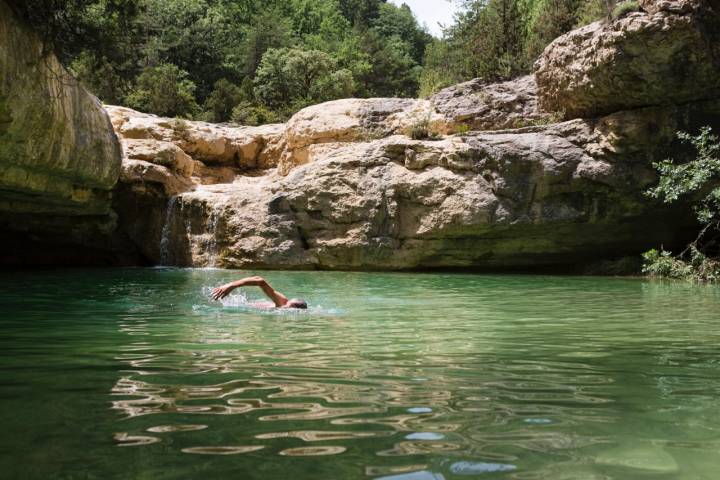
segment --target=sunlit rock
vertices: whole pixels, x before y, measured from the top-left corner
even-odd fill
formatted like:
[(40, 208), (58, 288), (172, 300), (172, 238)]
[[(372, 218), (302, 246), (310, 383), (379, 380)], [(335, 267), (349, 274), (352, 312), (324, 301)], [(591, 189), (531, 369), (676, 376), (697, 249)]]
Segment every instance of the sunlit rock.
[(611, 22), (596, 22), (559, 37), (548, 46), (535, 64), (540, 108), (549, 111), (560, 112), (567, 118), (594, 116), (638, 107), (679, 104), (693, 101), (718, 98), (720, 90), (720, 4), (715, 0), (693, 0), (651, 2), (640, 2), (645, 11), (633, 12)]

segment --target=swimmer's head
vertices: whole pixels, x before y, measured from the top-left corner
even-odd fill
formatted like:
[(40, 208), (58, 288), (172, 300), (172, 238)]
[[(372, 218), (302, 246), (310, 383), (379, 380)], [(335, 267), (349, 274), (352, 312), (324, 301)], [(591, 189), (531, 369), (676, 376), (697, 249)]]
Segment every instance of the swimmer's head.
[(288, 302), (285, 306), (286, 308), (307, 309), (307, 304), (304, 300), (300, 299), (292, 299), (288, 301)]

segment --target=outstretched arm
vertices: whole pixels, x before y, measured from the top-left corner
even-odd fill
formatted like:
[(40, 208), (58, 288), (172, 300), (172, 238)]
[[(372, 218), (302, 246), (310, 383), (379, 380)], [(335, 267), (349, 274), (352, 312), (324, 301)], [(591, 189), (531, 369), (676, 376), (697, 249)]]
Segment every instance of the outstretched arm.
[(263, 291), (274, 303), (276, 307), (282, 307), (288, 303), (288, 299), (281, 293), (273, 289), (262, 277), (254, 276), (235, 281), (213, 289), (211, 295), (213, 299), (218, 300), (224, 298), (237, 288), (247, 286), (259, 286)]

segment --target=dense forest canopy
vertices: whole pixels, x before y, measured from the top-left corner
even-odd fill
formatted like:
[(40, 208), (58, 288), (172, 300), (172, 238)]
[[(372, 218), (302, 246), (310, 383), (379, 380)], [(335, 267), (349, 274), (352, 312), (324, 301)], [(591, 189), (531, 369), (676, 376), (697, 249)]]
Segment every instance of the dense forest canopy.
[(229, 121), (254, 124), (284, 120), (304, 106), (338, 98), (388, 96), (403, 97), (426, 96), (447, 85), (477, 77), (491, 81), (509, 78), (529, 72), (535, 58), (553, 38), (575, 27), (603, 17), (613, 10), (609, 0), (465, 0), (454, 24), (446, 29), (443, 39), (435, 39), (418, 22), (407, 5), (398, 6), (382, 0), (11, 0), (10, 5), (39, 31), (47, 46), (103, 101), (165, 116), (177, 116), (218, 122)]

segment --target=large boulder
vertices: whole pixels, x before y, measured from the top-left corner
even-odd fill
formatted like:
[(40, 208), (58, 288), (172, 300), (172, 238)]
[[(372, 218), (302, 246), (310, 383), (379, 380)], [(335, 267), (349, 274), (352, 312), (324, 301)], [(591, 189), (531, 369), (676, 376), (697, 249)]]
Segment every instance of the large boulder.
[(554, 118), (550, 114), (539, 111), (537, 107), (537, 89), (534, 76), (529, 75), (505, 82), (492, 84), (476, 79), (446, 88), (431, 97), (430, 101), (437, 112), (444, 117), (446, 124), (454, 126), (454, 132), (460, 129), (477, 130), (490, 130), (509, 129), (547, 123)]
[(98, 100), (87, 92), (59, 63), (52, 54), (45, 55), (42, 43), (14, 14), (7, 4), (0, 0), (0, 221), (1, 263), (26, 263), (95, 262), (107, 257), (110, 242), (108, 234), (114, 227), (114, 217), (111, 208), (111, 193), (120, 173), (121, 149), (108, 118)]
[(658, 105), (670, 105), (720, 97), (720, 2), (714, 0), (648, 1), (640, 2), (645, 11), (633, 12), (611, 22), (597, 22), (561, 36), (548, 46), (535, 64), (540, 108), (548, 111), (561, 112), (566, 118), (589, 117), (634, 108)]

